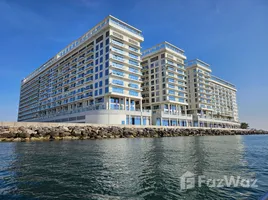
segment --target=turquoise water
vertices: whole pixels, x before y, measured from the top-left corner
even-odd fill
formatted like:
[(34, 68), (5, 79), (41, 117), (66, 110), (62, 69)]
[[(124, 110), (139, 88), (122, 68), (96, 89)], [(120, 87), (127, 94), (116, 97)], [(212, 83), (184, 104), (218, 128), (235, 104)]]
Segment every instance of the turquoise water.
[[(103, 140), (36, 142), (18, 143), (0, 143), (0, 199), (99, 199), (202, 199), (257, 199), (268, 191), (268, 136), (214, 136), (192, 137), (122, 139)], [(249, 179), (257, 179), (257, 188), (245, 188), (240, 185), (228, 187), (215, 188), (203, 183), (199, 187), (198, 183), (194, 183), (194, 188), (188, 189), (182, 189), (180, 177), (187, 171), (193, 173), (195, 180), (201, 175), (211, 179), (227, 176), (239, 176)]]

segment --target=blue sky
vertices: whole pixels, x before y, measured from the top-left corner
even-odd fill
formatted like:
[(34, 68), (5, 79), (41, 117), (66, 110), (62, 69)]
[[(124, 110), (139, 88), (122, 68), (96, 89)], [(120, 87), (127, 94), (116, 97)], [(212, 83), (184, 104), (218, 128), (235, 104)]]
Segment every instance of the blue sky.
[(0, 89), (1, 93), (0, 104), (0, 121), (15, 121), (17, 117), (20, 85), (20, 80), (26, 76), (75, 39), (79, 37), (100, 21), (110, 14), (142, 30), (145, 40), (141, 47), (145, 49), (165, 40), (185, 50), (188, 59), (199, 58), (210, 64), (214, 75), (218, 76), (236, 85), (238, 90), (237, 94), (240, 120), (248, 122), (251, 127), (268, 129), (268, 100), (268, 65), (266, 59), (268, 59), (268, 0), (172, 0), (137, 0), (133, 1), (119, 0), (0, 0), (0, 23), (1, 27), (0, 36)]

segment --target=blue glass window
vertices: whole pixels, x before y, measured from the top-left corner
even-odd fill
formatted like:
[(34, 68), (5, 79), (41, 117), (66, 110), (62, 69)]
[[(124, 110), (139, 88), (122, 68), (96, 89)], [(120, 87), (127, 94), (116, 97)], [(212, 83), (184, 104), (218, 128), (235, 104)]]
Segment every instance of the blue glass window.
[(98, 94), (98, 90), (95, 90), (95, 93), (94, 93), (96, 97)]
[(99, 82), (99, 87), (102, 87), (102, 81)]
[(130, 83), (129, 82), (129, 87), (134, 88), (139, 88), (138, 84)]
[(99, 79), (98, 78), (98, 74), (95, 74), (95, 80)]
[(129, 67), (129, 71), (131, 72), (138, 73), (140, 72), (136, 69)]
[(175, 97), (173, 96), (169, 96), (169, 100), (175, 101)]
[(124, 82), (121, 80), (113, 79), (112, 83), (119, 85), (124, 85)]
[(95, 72), (98, 72), (98, 66), (95, 67)]
[(129, 53), (129, 55), (131, 58), (138, 59), (138, 56), (134, 54)]
[(106, 79), (105, 82), (106, 87), (109, 83), (109, 79)]
[(173, 94), (174, 96), (175, 92), (174, 90), (173, 90), (169, 90), (169, 94)]
[(103, 64), (100, 65), (100, 70), (104, 69), (103, 68)]
[(131, 74), (129, 74), (129, 78), (134, 80), (138, 80), (139, 77)]
[(102, 89), (99, 89), (99, 95), (102, 95)]
[(112, 92), (121, 93), (123, 93), (125, 91), (121, 88), (115, 87), (112, 87)]
[(95, 83), (95, 88), (98, 88), (98, 82)]
[(129, 93), (129, 95), (136, 96), (138, 96), (138, 92), (133, 90), (130, 90)]
[(129, 49), (133, 51), (138, 52), (138, 49), (133, 47), (129, 46)]
[(109, 73), (109, 69), (106, 69), (105, 71), (105, 75), (108, 75)]
[(108, 93), (109, 91), (109, 87), (105, 87), (105, 93)]
[(112, 73), (119, 76), (124, 76), (124, 73), (120, 71), (116, 70), (113, 70)]
[(135, 65), (138, 66), (139, 65), (137, 61), (129, 60), (129, 64)]
[(100, 72), (99, 77), (102, 78), (103, 76), (103, 72)]
[(105, 67), (108, 68), (109, 66), (109, 62), (108, 60), (105, 64)]

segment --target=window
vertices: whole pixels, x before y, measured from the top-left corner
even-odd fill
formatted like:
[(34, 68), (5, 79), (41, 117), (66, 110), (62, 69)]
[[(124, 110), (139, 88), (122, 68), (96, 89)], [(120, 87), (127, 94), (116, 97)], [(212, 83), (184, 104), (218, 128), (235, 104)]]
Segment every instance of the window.
[(109, 79), (106, 79), (105, 82), (106, 87), (109, 83)]
[(129, 78), (134, 80), (138, 80), (138, 76), (137, 76), (130, 74), (129, 73)]
[(105, 93), (108, 93), (109, 91), (109, 87), (105, 87)]
[(130, 90), (129, 93), (129, 95), (136, 96), (138, 96), (138, 92), (133, 90)]
[(108, 68), (109, 66), (109, 62), (108, 60), (105, 64), (105, 67)]
[(106, 37), (110, 36), (109, 35), (109, 31), (106, 32)]
[(99, 77), (102, 78), (103, 76), (103, 72), (100, 72)]
[(125, 91), (121, 88), (115, 87), (112, 87), (112, 92), (119, 93), (123, 93)]
[(157, 60), (158, 60), (158, 56), (157, 56), (153, 58), (152, 57), (150, 61), (153, 62)]
[(102, 87), (102, 81), (99, 82), (99, 87)]
[(95, 57), (96, 58), (98, 58), (99, 55), (98, 52), (96, 52)]
[(139, 88), (139, 86), (138, 85), (133, 83), (129, 83), (129, 85), (128, 86), (132, 88)]
[(95, 80), (99, 79), (98, 78), (98, 74), (95, 74)]
[(103, 65), (101, 63), (100, 68), (101, 71), (103, 69)]
[(138, 56), (133, 54), (129, 53), (129, 55), (131, 58), (138, 59)]
[(175, 95), (175, 91), (173, 90), (169, 90), (169, 94), (171, 94)]
[(98, 72), (98, 66), (95, 67), (95, 72)]
[(98, 43), (103, 40), (103, 36), (101, 35), (98, 39), (97, 37), (96, 43)]
[(103, 61), (103, 57), (100, 57), (100, 63), (104, 62)]
[[(120, 71), (116, 70), (113, 70), (112, 73), (116, 75), (121, 76), (123, 77), (124, 75), (124, 73)], [(129, 76), (131, 76), (130, 74)]]
[(100, 43), (100, 48), (104, 47), (103, 46), (103, 42)]
[(108, 60), (109, 58), (109, 54), (106, 54), (105, 59)]
[(134, 66), (139, 66), (138, 62), (137, 61), (129, 60), (129, 64), (136, 65)]
[(99, 49), (99, 46), (97, 44), (96, 46), (96, 51), (100, 50)]
[(105, 50), (107, 54), (109, 51), (109, 46), (106, 46), (106, 50)]
[(105, 44), (108, 45), (109, 43), (109, 38), (107, 38)]
[(98, 82), (95, 83), (95, 88), (98, 88)]
[(169, 100), (175, 101), (175, 97), (173, 96), (169, 96)]
[(103, 50), (100, 50), (100, 56), (103, 55)]
[(124, 82), (121, 80), (113, 79), (112, 83), (115, 84), (120, 85), (124, 85)]
[(99, 95), (102, 95), (102, 89), (103, 88), (99, 89)]
[(106, 69), (105, 71), (105, 75), (108, 75), (109, 73), (109, 69)]

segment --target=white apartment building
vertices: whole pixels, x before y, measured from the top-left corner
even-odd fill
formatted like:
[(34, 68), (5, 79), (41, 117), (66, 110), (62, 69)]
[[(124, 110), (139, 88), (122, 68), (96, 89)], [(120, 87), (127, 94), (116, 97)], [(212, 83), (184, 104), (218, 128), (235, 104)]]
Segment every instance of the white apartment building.
[(211, 75), (212, 70), (208, 64), (198, 59), (187, 62), (187, 68), (185, 63), (186, 57), (183, 50), (167, 42), (161, 43), (141, 52), (141, 44), (144, 39), (140, 30), (110, 15), (78, 39), (74, 41), (37, 69), (27, 77), (22, 80), (21, 85), (18, 121), (63, 122), (71, 122), (105, 124), (150, 125), (197, 127), (239, 127), (238, 116), (238, 110), (236, 100), (236, 90), (235, 86), (221, 79)]
[(184, 63), (186, 57), (183, 50), (167, 42), (163, 42), (142, 52), (142, 95), (143, 99), (142, 104), (143, 109), (152, 110), (152, 125), (173, 126), (192, 126), (192, 115), (187, 115), (187, 109), (188, 103), (187, 103), (186, 74)]
[(141, 31), (112, 16), (108, 16), (94, 27), (78, 39), (74, 41), (27, 77), (21, 81), (21, 88), (18, 121), (68, 122), (73, 122), (107, 124), (122, 124), (145, 125), (151, 124), (151, 111), (144, 110), (142, 105), (141, 86), (141, 43), (144, 39), (141, 33)]
[(216, 77), (211, 75), (212, 69), (211, 71), (210, 65), (198, 59), (196, 59), (188, 62), (186, 67), (188, 79), (188, 84), (189, 104), (188, 113), (193, 115), (193, 126), (200, 127), (209, 127), (236, 128), (240, 126), (240, 124), (238, 121), (238, 112), (236, 100), (236, 90), (235, 86), (227, 82)]

